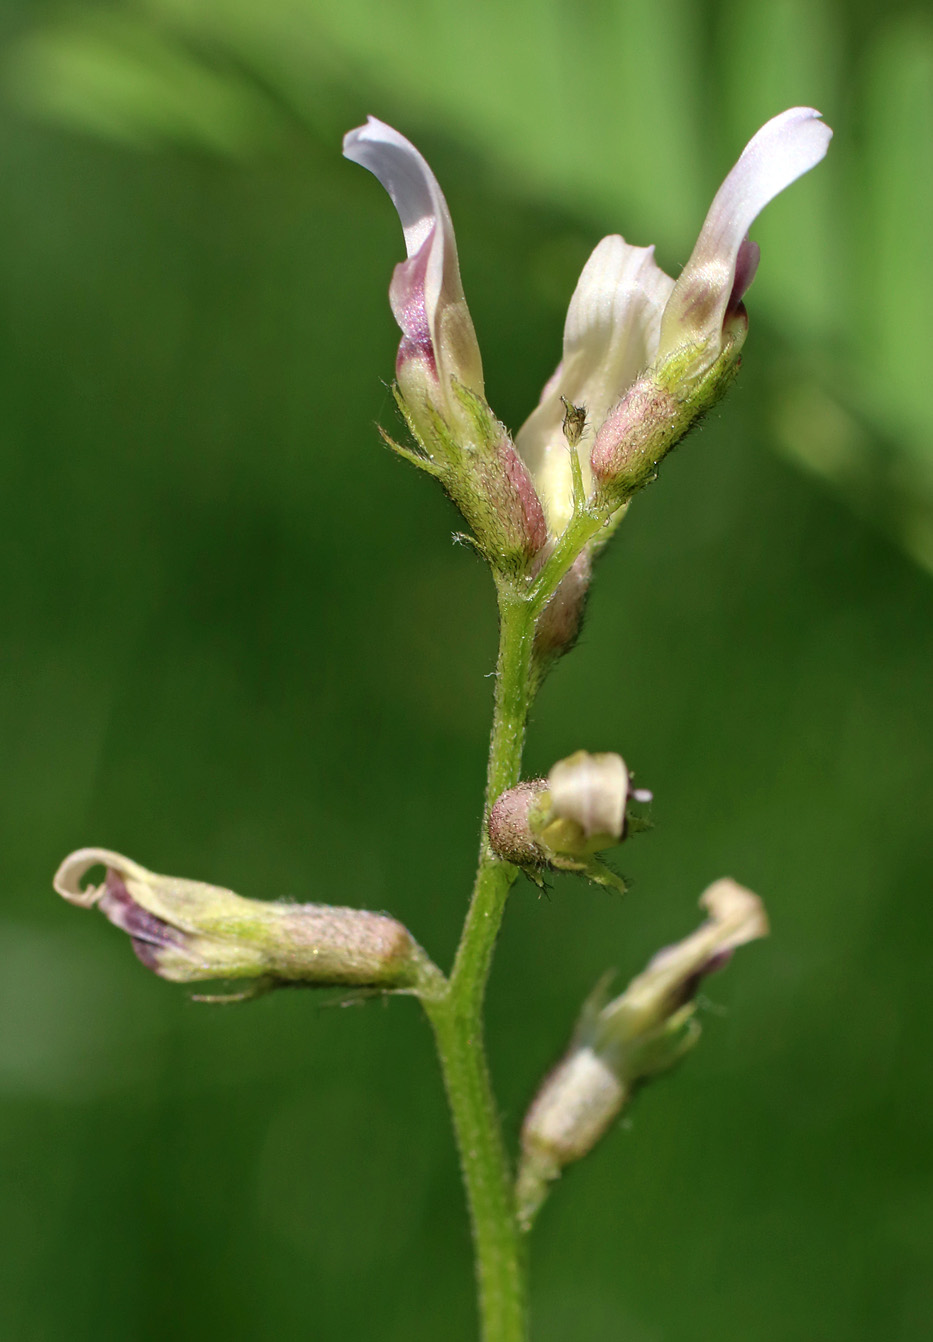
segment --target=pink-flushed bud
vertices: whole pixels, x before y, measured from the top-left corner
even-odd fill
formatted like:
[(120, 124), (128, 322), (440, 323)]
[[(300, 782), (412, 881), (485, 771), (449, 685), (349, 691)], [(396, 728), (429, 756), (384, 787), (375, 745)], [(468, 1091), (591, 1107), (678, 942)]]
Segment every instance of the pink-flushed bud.
[(580, 633), (592, 574), (593, 558), (590, 549), (581, 552), (561, 581), (537, 622), (534, 641), (533, 673), (537, 683), (541, 682), (554, 662), (573, 647)]
[(628, 815), (629, 801), (650, 802), (651, 793), (632, 791), (629, 772), (622, 757), (612, 752), (593, 754), (581, 750), (552, 767), (547, 779), (527, 780), (500, 795), (490, 812), (486, 826), (492, 848), (500, 857), (521, 867), (539, 886), (542, 882), (541, 871), (547, 869), (580, 873), (596, 884), (623, 891), (625, 883), (595, 855), (625, 839), (630, 823), (643, 828)]
[(547, 807), (547, 783), (544, 778), (523, 781), (502, 793), (491, 808), (487, 821), (487, 831), (493, 851), (505, 860), (523, 868), (536, 868), (548, 866), (549, 854), (538, 840), (532, 823), (541, 809), (543, 798), (545, 814)]
[[(515, 438), (543, 502), (551, 534), (561, 535), (575, 508), (570, 451), (576, 452), (588, 501), (612, 513), (654, 476), (660, 459), (728, 388), (748, 324), (741, 300), (755, 273), (759, 250), (747, 237), (748, 228), (767, 203), (824, 157), (832, 134), (812, 108), (793, 108), (772, 119), (755, 135), (717, 193), (691, 258), (676, 283), (655, 264), (652, 248), (636, 248), (618, 236), (607, 237), (596, 248), (583, 270), (568, 311), (561, 364), (544, 389), (541, 402)], [(570, 445), (563, 428), (566, 401), (586, 412), (586, 429)]]
[[(196, 881), (154, 874), (116, 851), (88, 847), (68, 855), (52, 882), (59, 895), (82, 908), (97, 907), (111, 922), (130, 936), (133, 950), (146, 966), (168, 981), (188, 983), (213, 979), (255, 980), (265, 986), (292, 983), (403, 988), (416, 984), (427, 959), (404, 926), (388, 915), (326, 905), (274, 903), (243, 898), (229, 890)], [(104, 880), (98, 885), (84, 885), (84, 878), (95, 866), (104, 868)]]
[(697, 931), (680, 942), (658, 953), (620, 996), (608, 1002), (608, 980), (603, 980), (585, 1004), (568, 1052), (544, 1082), (527, 1113), (522, 1130), (522, 1157), (517, 1186), (519, 1218), (527, 1230), (546, 1196), (549, 1184), (569, 1164), (585, 1156), (609, 1129), (639, 1084), (669, 1069), (699, 1041), (700, 1031), (694, 1000), (703, 978), (723, 967), (737, 947), (768, 934), (767, 917), (759, 897), (726, 878), (709, 887), (699, 901), (709, 918)]
[(372, 116), (365, 125), (349, 132), (344, 139), (343, 155), (371, 171), (390, 194), (402, 224), (408, 259), (396, 266), (390, 288), (390, 302), (402, 334), (396, 365), (398, 403), (419, 450), (414, 453), (385, 438), (393, 449), (438, 478), (473, 528), (477, 544), (490, 561), (506, 572), (522, 574), (548, 541), (545, 517), (531, 477), (508, 434), (485, 400), (480, 352), (462, 288), (455, 237), (449, 210), (436, 178), (422, 155), (404, 136)]

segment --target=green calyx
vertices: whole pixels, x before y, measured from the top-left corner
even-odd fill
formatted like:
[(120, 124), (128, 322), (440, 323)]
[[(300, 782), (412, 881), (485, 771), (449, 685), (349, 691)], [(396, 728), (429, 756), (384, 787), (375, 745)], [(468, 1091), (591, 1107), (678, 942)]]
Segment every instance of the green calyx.
[(637, 381), (600, 430), (592, 455), (593, 472), (597, 482), (596, 505), (615, 509), (627, 503), (636, 492), (655, 479), (661, 461), (726, 393), (737, 374), (744, 329), (736, 328), (711, 362), (705, 357), (706, 346), (684, 345)]
[(497, 571), (509, 577), (521, 576), (548, 539), (543, 514), (534, 487), (504, 425), (496, 417), (485, 400), (455, 380), (451, 383), (456, 409), (449, 422), (433, 406), (426, 403), (417, 416), (396, 385), (394, 396), (417, 448), (413, 449), (400, 445), (383, 432), (383, 439), (398, 455), (437, 478), (470, 525), (474, 544)]

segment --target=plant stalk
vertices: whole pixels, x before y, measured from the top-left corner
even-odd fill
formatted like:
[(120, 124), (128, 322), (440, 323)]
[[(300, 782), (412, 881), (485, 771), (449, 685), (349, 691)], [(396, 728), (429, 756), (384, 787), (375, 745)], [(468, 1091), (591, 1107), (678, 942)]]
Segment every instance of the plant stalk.
[[(443, 992), (423, 998), (435, 1035), (457, 1139), (474, 1240), (482, 1342), (524, 1342), (527, 1337), (526, 1280), (522, 1238), (516, 1219), (512, 1171), (507, 1157), (486, 1060), (483, 1021), (483, 1005), (492, 956), (509, 891), (517, 873), (514, 867), (498, 858), (489, 845), (484, 826), (474, 890), (450, 979)], [(499, 588), (500, 634), (493, 724), (487, 773), (486, 814), (498, 796), (519, 781), (527, 717), (533, 693), (531, 673), (535, 612), (527, 596), (503, 584)]]

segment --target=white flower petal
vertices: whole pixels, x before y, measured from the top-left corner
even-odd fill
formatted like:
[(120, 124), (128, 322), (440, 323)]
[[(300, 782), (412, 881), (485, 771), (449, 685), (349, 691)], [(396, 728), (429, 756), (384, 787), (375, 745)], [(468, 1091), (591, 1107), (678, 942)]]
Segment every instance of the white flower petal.
[(571, 514), (571, 474), (567, 443), (562, 430), (564, 410), (560, 397), (587, 409), (587, 429), (582, 440), (580, 454), (585, 486), (590, 487), (589, 450), (593, 434), (643, 370), (653, 361), (658, 341), (661, 316), (675, 283), (655, 264), (653, 247), (633, 247), (616, 234), (600, 241), (583, 269), (570, 304), (565, 325), (562, 362), (542, 392), (541, 402), (516, 436), (516, 446), (530, 469), (554, 534), (561, 534)]
[(347, 132), (343, 144), (344, 156), (371, 171), (389, 193), (402, 224), (408, 261), (397, 266), (390, 291), (394, 314), (405, 336), (400, 349), (400, 361), (419, 356), (429, 364), (445, 389), (452, 375), (480, 396), (483, 391), (481, 360), (460, 277), (455, 237), (449, 210), (437, 180), (420, 152), (395, 129), (370, 116), (366, 125)]
[(97, 866), (113, 869), (127, 879), (145, 881), (150, 875), (145, 869), (122, 855), (111, 850), (90, 847), (74, 851), (62, 862), (53, 879), (54, 889), (67, 900), (82, 907), (92, 907), (104, 893), (105, 886), (83, 886), (82, 881), (87, 872)]
[(833, 133), (820, 119), (820, 113), (813, 108), (790, 108), (765, 124), (754, 136), (716, 194), (692, 254), (676, 284), (662, 323), (661, 352), (665, 355), (686, 342), (698, 343), (721, 331), (728, 307), (737, 304), (753, 278), (758, 252), (745, 242), (749, 228), (763, 209), (777, 195), (824, 158)]
[(622, 757), (613, 751), (593, 754), (581, 750), (555, 764), (549, 772), (548, 781), (552, 810), (559, 818), (576, 822), (587, 839), (599, 836), (611, 836), (618, 840), (623, 836), (630, 785), (629, 773)]

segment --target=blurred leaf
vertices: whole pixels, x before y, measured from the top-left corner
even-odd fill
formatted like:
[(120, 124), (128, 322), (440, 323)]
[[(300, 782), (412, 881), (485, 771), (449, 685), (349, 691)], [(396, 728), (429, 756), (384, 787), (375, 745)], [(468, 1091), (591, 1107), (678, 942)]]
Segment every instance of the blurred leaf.
[(153, 147), (167, 143), (181, 144), (224, 155), (243, 155), (271, 145), (280, 129), (270, 104), (247, 78), (231, 69), (226, 70), (188, 50), (175, 34), (164, 33), (146, 17), (94, 10), (30, 32), (7, 55), (5, 74), (8, 90), (24, 109), (72, 128), (111, 137), (137, 147)]

